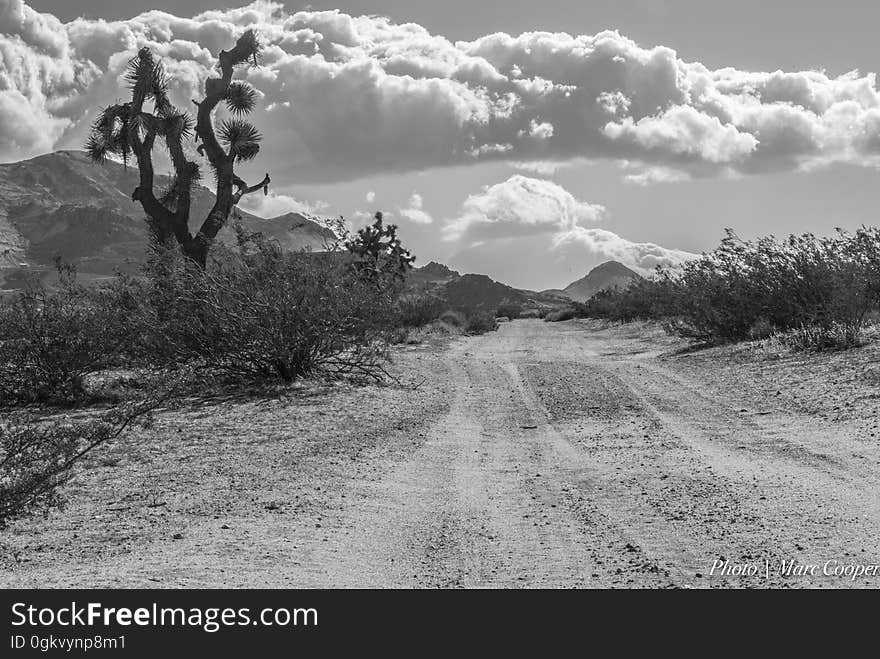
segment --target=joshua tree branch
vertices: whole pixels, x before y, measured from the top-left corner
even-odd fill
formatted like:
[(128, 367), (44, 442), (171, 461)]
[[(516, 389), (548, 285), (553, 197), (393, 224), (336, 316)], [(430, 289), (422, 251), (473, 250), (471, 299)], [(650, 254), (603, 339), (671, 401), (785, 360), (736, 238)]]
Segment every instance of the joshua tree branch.
[(229, 51), (221, 51), (218, 57), (218, 61), (221, 72), (220, 78), (209, 78), (205, 84), (206, 97), (202, 102), (193, 101), (198, 108), (196, 132), (202, 143), (204, 152), (217, 171), (222, 164), (231, 160), (231, 156), (225, 153), (216, 137), (211, 116), (212, 112), (225, 96), (231, 82), (236, 62), (243, 62), (250, 53), (248, 42), (243, 36), (237, 42), (235, 47)]
[(248, 186), (245, 181), (233, 174), (233, 181), (238, 190), (233, 197), (234, 203), (237, 204), (242, 197), (262, 189), (267, 193), (268, 186), (271, 181), (268, 172), (261, 182), (252, 186)]
[[(129, 126), (129, 140), (138, 163), (139, 175), (139, 185), (132, 193), (132, 200), (140, 203), (145, 213), (165, 231), (169, 233), (174, 233), (175, 227), (175, 215), (157, 200), (154, 193), (154, 172), (151, 154), (156, 135), (155, 127), (150, 127), (142, 139), (136, 126)], [(141, 100), (137, 107), (143, 104)]]

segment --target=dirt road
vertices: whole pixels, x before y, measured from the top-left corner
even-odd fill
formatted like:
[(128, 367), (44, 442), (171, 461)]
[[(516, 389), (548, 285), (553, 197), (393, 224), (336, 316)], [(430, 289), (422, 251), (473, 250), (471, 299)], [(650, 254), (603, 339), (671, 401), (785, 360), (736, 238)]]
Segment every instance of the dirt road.
[(836, 420), (800, 410), (784, 396), (768, 396), (744, 383), (725, 381), (716, 370), (664, 356), (673, 344), (657, 335), (617, 329), (599, 330), (580, 324), (516, 321), (484, 336), (458, 340), (444, 351), (415, 347), (399, 359), (401, 372), (427, 375), (418, 389), (348, 389), (261, 403), (228, 401), (159, 418), (155, 428), (127, 441), (81, 476), (68, 508), (45, 520), (20, 522), (4, 535), (1, 586), (507, 587), (879, 587), (880, 571), (851, 579), (846, 566), (880, 564), (880, 442), (868, 432), (877, 416), (866, 412)]

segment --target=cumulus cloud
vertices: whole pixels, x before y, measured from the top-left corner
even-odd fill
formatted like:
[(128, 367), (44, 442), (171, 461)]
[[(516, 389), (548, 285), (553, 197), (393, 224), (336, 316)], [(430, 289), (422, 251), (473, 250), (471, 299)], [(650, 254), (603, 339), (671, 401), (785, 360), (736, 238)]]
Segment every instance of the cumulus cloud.
[(322, 214), (329, 208), (329, 204), (323, 201), (309, 202), (297, 199), (292, 196), (271, 192), (266, 196), (260, 194), (243, 196), (238, 206), (249, 212), (263, 218), (271, 218), (293, 212), (308, 216), (316, 216)]
[(366, 193), (365, 198), (366, 202), (372, 204), (375, 200), (376, 196), (375, 192), (371, 190)]
[[(446, 240), (458, 242), (463, 251), (481, 255), (506, 253), (505, 246), (525, 237), (534, 256), (574, 264), (592, 261), (616, 260), (644, 272), (650, 271), (659, 265), (674, 266), (696, 255), (684, 251), (662, 247), (656, 244), (629, 241), (609, 230), (594, 226), (608, 217), (608, 212), (603, 206), (580, 201), (562, 187), (550, 181), (515, 175), (505, 181), (485, 188), (465, 200), (457, 217), (448, 221), (445, 227)], [(475, 247), (485, 248), (474, 252)]]
[(589, 254), (599, 257), (600, 261), (615, 260), (647, 274), (658, 266), (675, 267), (690, 259), (696, 258), (697, 255), (685, 251), (666, 248), (653, 243), (630, 241), (606, 229), (577, 227), (569, 231), (558, 234), (553, 238), (553, 250), (567, 257), (579, 257), (585, 249)]
[(512, 35), (497, 33), (457, 43), (413, 23), (399, 24), (381, 16), (351, 16), (338, 11), (287, 12), (279, 3), (262, 0), (238, 9), (214, 10), (189, 18), (151, 10), (122, 23), (81, 19), (66, 23), (31, 9), (21, 0), (0, 0), (0, 160), (11, 160), (82, 142), (96, 107), (124, 96), (124, 63), (145, 44), (162, 57), (173, 81), (172, 99), (187, 108), (215, 67), (217, 51), (230, 47), (243, 29), (256, 28), (266, 46), (262, 66), (243, 73), (262, 93), (256, 121), (267, 138), (263, 158), (276, 175), (311, 181), (334, 181), (380, 173), (491, 160), (545, 163), (581, 158), (625, 160), (654, 172), (675, 170), (693, 175), (816, 167), (834, 162), (880, 165), (880, 99), (874, 74), (849, 73), (835, 78), (819, 71), (757, 72), (725, 68), (715, 70), (682, 59), (668, 46), (643, 46), (612, 30), (592, 35), (534, 32)]
[(515, 175), (501, 183), (484, 187), (480, 192), (469, 196), (464, 202), (459, 216), (446, 224), (445, 231), (447, 240), (460, 240), (466, 243), (475, 243), (496, 238), (566, 232), (580, 225), (598, 222), (607, 213), (603, 206), (579, 201), (562, 187), (548, 180), (531, 178), (521, 175)]
[(424, 204), (422, 196), (417, 193), (413, 193), (408, 201), (407, 207), (398, 209), (398, 214), (411, 222), (418, 224), (431, 224), (433, 221), (433, 217), (423, 209)]

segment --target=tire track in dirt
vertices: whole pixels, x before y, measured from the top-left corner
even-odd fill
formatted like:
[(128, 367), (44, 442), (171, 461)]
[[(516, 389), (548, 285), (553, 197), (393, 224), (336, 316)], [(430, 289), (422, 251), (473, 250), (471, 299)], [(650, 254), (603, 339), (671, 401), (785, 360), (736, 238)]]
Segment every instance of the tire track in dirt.
[[(699, 383), (685, 381), (649, 359), (634, 359), (622, 345), (615, 353), (613, 345), (594, 346), (579, 352), (576, 340), (568, 347), (569, 364), (575, 364), (575, 398), (591, 397), (580, 414), (565, 409), (565, 400), (556, 406), (567, 420), (558, 425), (596, 461), (622, 476), (613, 486), (618, 501), (605, 506), (606, 511), (628, 511), (631, 532), (642, 527), (647, 544), (658, 557), (669, 553), (683, 574), (700, 572), (703, 579), (713, 558), (777, 564), (783, 559), (813, 562), (856, 555), (873, 560), (878, 538), (878, 481), (864, 466), (869, 460), (850, 460), (853, 450), (860, 459), (870, 452), (838, 428), (823, 426), (815, 420), (786, 416), (788, 439), (763, 414), (760, 421), (736, 413), (735, 391), (729, 399), (712, 399), (700, 391)], [(845, 581), (832, 582), (823, 577), (788, 581), (770, 575), (772, 579), (712, 579), (712, 585), (855, 585)], [(558, 377), (541, 377), (539, 366), (535, 374), (548, 400), (558, 399)], [(573, 327), (558, 333), (571, 337), (579, 334)], [(562, 365), (552, 362), (545, 367), (556, 374)], [(702, 556), (703, 569), (692, 561), (693, 553)], [(589, 376), (578, 377), (584, 363), (589, 364)], [(689, 552), (679, 552), (682, 541), (691, 548)], [(607, 405), (594, 404), (605, 397)]]

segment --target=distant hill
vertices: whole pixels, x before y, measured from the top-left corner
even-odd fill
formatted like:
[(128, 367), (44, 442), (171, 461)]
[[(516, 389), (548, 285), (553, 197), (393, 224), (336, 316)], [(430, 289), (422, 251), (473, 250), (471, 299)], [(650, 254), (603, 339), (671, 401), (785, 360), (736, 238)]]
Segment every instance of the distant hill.
[(419, 287), (430, 287), (439, 283), (446, 283), (456, 278), (461, 277), (460, 273), (449, 268), (445, 265), (432, 261), (426, 265), (414, 268), (410, 272), (408, 276), (410, 286), (414, 288)]
[(495, 312), (501, 305), (512, 305), (520, 308), (526, 312), (552, 308), (559, 306), (561, 299), (557, 296), (514, 288), (494, 280), (484, 274), (461, 274), (442, 264), (433, 262), (412, 270), (408, 276), (409, 288), (416, 292), (427, 293), (443, 298), (451, 309), (468, 312), (477, 311)]
[(600, 291), (616, 288), (626, 288), (634, 281), (642, 278), (639, 274), (620, 263), (615, 261), (608, 261), (595, 267), (584, 277), (568, 285), (562, 292), (575, 301), (582, 302), (587, 300)]
[[(120, 163), (93, 164), (83, 152), (61, 151), (21, 162), (0, 165), (0, 288), (18, 286), (26, 274), (50, 271), (56, 255), (76, 264), (78, 272), (86, 279), (110, 275), (117, 269), (133, 271), (143, 259), (147, 242), (147, 231), (142, 208), (129, 197), (139, 181), (137, 166), (125, 168)], [(332, 231), (308, 217), (295, 212), (266, 220), (238, 209), (217, 238), (223, 243), (230, 244), (235, 240), (233, 225), (238, 222), (249, 231), (257, 231), (278, 241), (284, 248), (320, 250), (335, 237)], [(207, 215), (214, 202), (214, 194), (206, 188), (200, 187), (193, 191), (192, 228)], [(169, 181), (167, 177), (157, 176), (157, 190)]]
[(585, 301), (598, 292), (606, 289), (626, 287), (642, 276), (617, 261), (609, 261), (593, 268), (586, 276), (563, 289), (551, 289), (538, 292), (515, 288), (494, 280), (484, 274), (461, 274), (442, 264), (434, 262), (412, 270), (409, 276), (409, 288), (416, 292), (426, 292), (444, 299), (450, 308), (465, 311), (481, 310), (494, 312), (503, 304), (518, 307), (527, 315), (568, 305), (573, 301)]

